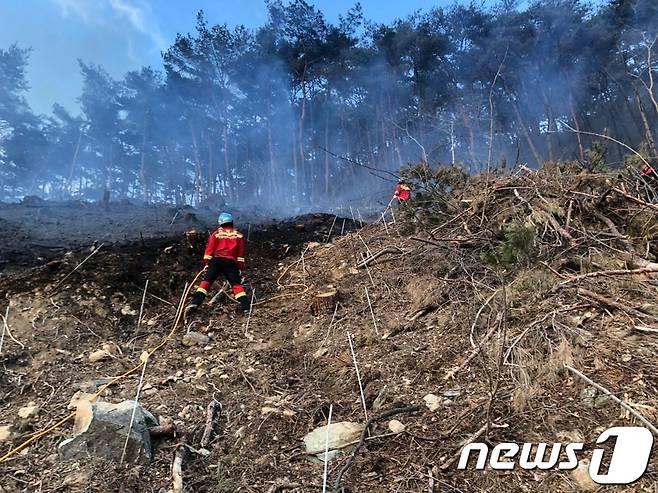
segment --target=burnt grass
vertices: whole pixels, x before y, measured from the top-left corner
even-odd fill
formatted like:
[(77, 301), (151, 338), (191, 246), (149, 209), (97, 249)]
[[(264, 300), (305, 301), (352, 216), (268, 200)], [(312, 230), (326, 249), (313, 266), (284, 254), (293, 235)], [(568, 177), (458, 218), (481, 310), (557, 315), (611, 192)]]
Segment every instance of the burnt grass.
[[(178, 420), (190, 432), (189, 443), (198, 448), (209, 402), (215, 398), (222, 406), (208, 457), (189, 452), (183, 466), (186, 491), (211, 492), (321, 491), (323, 464), (310, 462), (303, 452), (301, 437), (326, 422), (329, 406), (333, 405), (333, 421), (365, 421), (346, 333), (352, 333), (369, 415), (418, 404), (421, 411), (394, 416), (407, 427), (399, 434), (390, 433), (386, 419), (376, 424), (341, 483), (344, 491), (403, 492), (428, 491), (431, 476), (436, 491), (579, 491), (597, 488), (568, 471), (495, 471), (457, 470), (455, 460), (464, 441), (489, 424), (479, 439), (493, 446), (501, 442), (586, 442), (585, 459), (600, 433), (611, 426), (630, 426), (637, 421), (617, 405), (601, 398), (592, 406), (582, 394), (588, 386), (564, 368), (569, 364), (632, 404), (653, 423), (657, 419), (655, 335), (633, 331), (634, 323), (652, 324), (651, 319), (629, 321), (629, 314), (578, 294), (577, 288), (585, 287), (637, 308), (658, 302), (652, 276), (599, 276), (558, 286), (560, 282), (582, 273), (619, 267), (612, 239), (600, 233), (595, 239), (600, 249), (587, 267), (573, 261), (589, 249), (589, 240), (556, 247), (557, 230), (535, 238), (536, 252), (511, 267), (491, 264), (485, 255), (505, 244), (505, 230), (495, 221), (480, 221), (481, 209), (429, 236), (429, 218), (400, 211), (395, 224), (372, 224), (325, 241), (334, 216), (314, 215), (252, 227), (247, 254), (247, 277), (258, 301), (249, 320), (235, 312), (235, 303), (222, 297), (179, 328), (175, 336), (148, 363), (140, 404), (160, 418)], [(67, 415), (70, 397), (86, 382), (121, 374), (170, 332), (180, 293), (200, 268), (200, 256), (180, 232), (106, 245), (53, 292), (52, 288), (91, 252), (87, 247), (67, 251), (0, 277), (0, 311), (9, 307), (9, 327), (18, 344), (6, 337), (0, 356), (0, 425), (13, 425), (17, 431), (11, 443), (0, 443), (0, 455)], [(171, 438), (155, 442), (155, 459), (148, 465), (128, 465), (105, 459), (59, 462), (56, 445), (71, 434), (67, 423), (0, 465), (0, 492), (165, 492), (171, 489), (171, 464), (178, 440)], [(496, 219), (514, 203), (514, 217), (507, 212), (505, 222), (532, 214), (511, 191), (517, 186), (532, 207), (534, 199), (523, 191), (538, 186), (544, 199), (564, 206), (574, 197), (545, 186), (540, 177), (500, 179), (488, 200), (489, 216)], [(336, 313), (310, 314), (313, 293), (329, 285), (339, 289), (340, 300)], [(114, 402), (134, 398), (139, 377), (134, 375), (110, 387), (102, 398)], [(601, 487), (601, 491), (652, 491), (656, 478), (655, 453), (645, 477), (628, 487)], [(115, 358), (91, 364), (87, 356), (109, 341), (121, 349)], [(186, 329), (208, 334), (211, 342), (205, 347), (186, 347), (180, 342)], [(573, 214), (573, 235), (594, 226), (584, 205)], [(467, 210), (461, 199), (476, 192), (464, 189), (453, 200), (461, 204), (434, 223), (442, 224)], [(353, 451), (349, 449), (329, 464), (330, 487)], [(31, 401), (40, 407), (36, 418), (18, 419), (17, 410)], [(356, 267), (365, 257), (393, 246), (399, 249), (368, 263), (368, 269)], [(429, 393), (439, 396), (441, 407), (432, 413), (422, 399)], [(136, 327), (145, 280), (150, 282), (139, 331)], [(376, 328), (365, 296), (366, 287), (375, 313)], [(615, 203), (614, 222), (624, 231)]]

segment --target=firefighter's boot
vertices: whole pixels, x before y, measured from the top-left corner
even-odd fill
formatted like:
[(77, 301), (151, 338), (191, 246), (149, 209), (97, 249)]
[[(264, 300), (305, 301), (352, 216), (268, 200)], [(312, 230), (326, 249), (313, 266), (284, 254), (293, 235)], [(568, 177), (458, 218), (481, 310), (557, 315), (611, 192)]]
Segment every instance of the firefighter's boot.
[(243, 297), (238, 298), (239, 304), (240, 302), (240, 306), (239, 308), (242, 312), (247, 313), (250, 311), (250, 304), (249, 297), (246, 295), (241, 296)]
[(197, 290), (192, 297), (191, 301), (185, 309), (184, 314), (186, 319), (195, 313), (204, 300), (206, 295), (203, 291)]

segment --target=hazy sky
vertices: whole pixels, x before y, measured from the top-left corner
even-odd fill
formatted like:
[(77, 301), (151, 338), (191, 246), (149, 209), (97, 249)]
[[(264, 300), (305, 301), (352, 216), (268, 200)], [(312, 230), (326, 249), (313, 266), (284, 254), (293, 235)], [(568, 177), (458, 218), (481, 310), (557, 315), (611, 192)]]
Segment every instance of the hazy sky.
[[(32, 48), (28, 75), (31, 88), (28, 100), (37, 113), (50, 113), (53, 102), (59, 102), (69, 109), (77, 112), (81, 81), (77, 59), (100, 64), (113, 76), (119, 78), (128, 71), (146, 65), (161, 67), (160, 53), (172, 42), (177, 32), (187, 33), (194, 30), (196, 12), (203, 8), (209, 23), (243, 24), (249, 27), (261, 25), (266, 21), (265, 0), (0, 0), (0, 48), (5, 48), (13, 43)], [(415, 10), (452, 4), (454, 0), (361, 0), (366, 18), (379, 22), (387, 22), (411, 13)], [(333, 21), (353, 5), (356, 0), (310, 0)]]

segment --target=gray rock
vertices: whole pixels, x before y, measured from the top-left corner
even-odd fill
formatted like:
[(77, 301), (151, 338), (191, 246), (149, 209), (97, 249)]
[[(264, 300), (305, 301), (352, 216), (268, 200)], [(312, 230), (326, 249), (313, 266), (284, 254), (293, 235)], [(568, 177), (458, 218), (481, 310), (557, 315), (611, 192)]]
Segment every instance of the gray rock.
[(443, 392), (443, 395), (444, 397), (452, 399), (460, 396), (461, 395), (461, 391), (456, 389), (451, 389), (453, 390), (447, 390)]
[(441, 407), (442, 402), (440, 398), (434, 394), (428, 394), (423, 397), (423, 399), (428, 409), (433, 412), (437, 410)]
[(583, 389), (580, 393), (580, 397), (585, 407), (592, 408), (594, 407), (594, 401), (598, 390), (594, 387), (590, 386)]
[(127, 436), (129, 436), (124, 459), (127, 462), (149, 462), (152, 458), (152, 447), (148, 428), (157, 425), (157, 420), (153, 415), (138, 405), (135, 412), (132, 428), (130, 428), (131, 417), (133, 412), (134, 401), (124, 401), (118, 404), (103, 402), (91, 402), (84, 400), (78, 404), (73, 431), (74, 436), (61, 442), (58, 448), (59, 459), (66, 460), (93, 457), (101, 457), (120, 462)]
[[(307, 456), (308, 461), (315, 464), (323, 464), (325, 461), (325, 453), (323, 452), (313, 455)], [(326, 461), (329, 462), (344, 455), (344, 452), (341, 450), (330, 450), (326, 455)]]
[(12, 441), (17, 435), (12, 425), (5, 425), (0, 427), (0, 443), (8, 443)]
[(88, 360), (93, 363), (102, 361), (110, 358), (111, 356), (109, 353), (104, 350), (100, 349), (93, 352), (89, 355)]
[(73, 410), (78, 408), (79, 403), (84, 400), (89, 401), (95, 400), (100, 401), (104, 400), (100, 397), (95, 397), (95, 395), (91, 393), (87, 393), (82, 391), (77, 391), (72, 397), (68, 406), (67, 405), (67, 409)]
[(18, 414), (19, 417), (25, 419), (30, 419), (34, 417), (38, 414), (39, 410), (39, 406), (38, 406), (33, 402), (29, 402), (28, 405), (19, 409)]
[(595, 408), (599, 409), (604, 408), (611, 404), (613, 400), (609, 395), (605, 394), (601, 394), (596, 397), (593, 404)]
[(402, 432), (405, 431), (406, 427), (404, 424), (397, 420), (390, 420), (388, 424), (388, 429), (392, 432), (397, 434)]
[(184, 345), (189, 347), (197, 345), (203, 346), (209, 343), (210, 340), (208, 336), (197, 332), (192, 331), (187, 333), (183, 337), (182, 342)]
[[(339, 422), (335, 423), (331, 423), (329, 433), (329, 450), (339, 449), (359, 439), (363, 430), (363, 425), (359, 423), (349, 422)], [(327, 425), (317, 428), (306, 435), (303, 439), (306, 453), (315, 455), (321, 453), (324, 458), (326, 443)]]

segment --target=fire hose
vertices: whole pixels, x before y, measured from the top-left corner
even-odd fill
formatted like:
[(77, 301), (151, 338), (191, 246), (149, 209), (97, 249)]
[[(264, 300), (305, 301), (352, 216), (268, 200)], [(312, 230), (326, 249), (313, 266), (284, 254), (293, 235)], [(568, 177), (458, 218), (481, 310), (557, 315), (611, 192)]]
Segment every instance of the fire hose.
[[(163, 347), (173, 338), (177, 331), (183, 316), (185, 303), (192, 289), (204, 271), (200, 270), (196, 275), (191, 282), (185, 289), (178, 305), (171, 330), (165, 338), (156, 346), (141, 356), (139, 364), (136, 365), (122, 374), (115, 377), (100, 387), (90, 400), (93, 401), (97, 398), (109, 387), (114, 384), (123, 380), (141, 369), (152, 355)], [(68, 422), (75, 418), (76, 413), (73, 412), (44, 430), (35, 433), (26, 440), (12, 449), (0, 457), (0, 464), (4, 463), (29, 446), (43, 437), (53, 432)], [(310, 289), (307, 285), (298, 283), (285, 286), (281, 285), (281, 280), (293, 265), (297, 265), (299, 261), (296, 263), (291, 263), (282, 273), (277, 280), (277, 284), (280, 288), (303, 287), (303, 291), (296, 293), (288, 293), (280, 294), (253, 304), (258, 305), (262, 304), (285, 297), (298, 296), (305, 293)]]
[[(181, 321), (185, 302), (192, 288), (202, 273), (201, 270), (194, 278), (191, 284), (188, 285), (184, 291), (178, 306), (172, 327), (168, 335), (156, 346), (147, 352), (145, 357), (140, 357), (140, 363), (120, 375), (115, 377), (100, 387), (90, 400), (92, 401), (99, 397), (108, 387), (124, 379), (140, 370), (149, 358), (157, 351), (167, 344), (168, 341), (172, 339), (176, 332)], [(21, 451), (44, 436), (54, 431), (66, 423), (74, 419), (76, 413), (73, 412), (46, 429), (36, 433), (19, 445), (12, 449), (4, 455), (0, 457), (0, 465)]]

